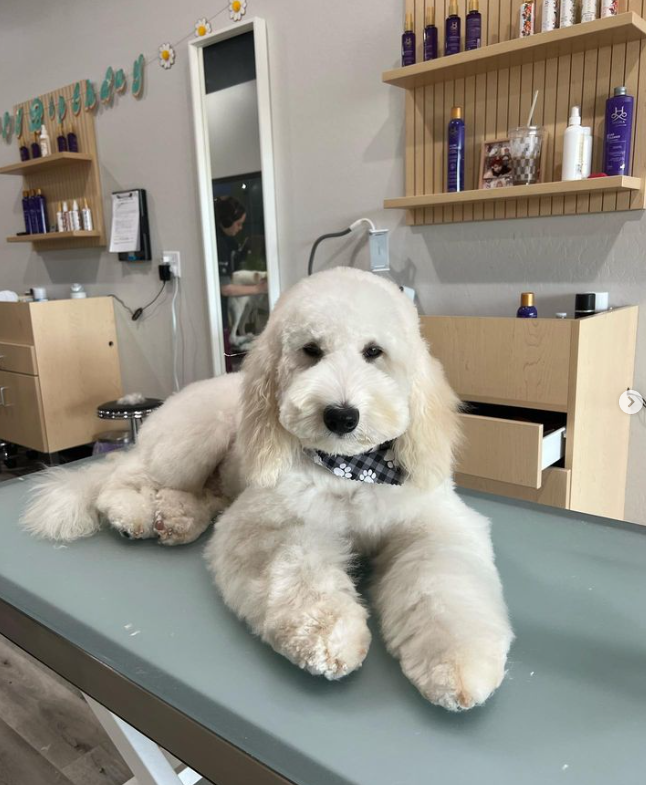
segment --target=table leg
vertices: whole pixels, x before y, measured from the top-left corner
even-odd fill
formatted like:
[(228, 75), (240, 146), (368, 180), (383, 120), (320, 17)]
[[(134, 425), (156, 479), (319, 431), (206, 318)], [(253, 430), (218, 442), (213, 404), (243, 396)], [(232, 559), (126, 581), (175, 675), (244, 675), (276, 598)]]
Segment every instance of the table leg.
[(194, 785), (201, 780), (201, 775), (186, 766), (179, 773), (174, 769), (165, 752), (154, 742), (88, 696), (83, 694), (87, 703), (135, 776), (124, 785)]

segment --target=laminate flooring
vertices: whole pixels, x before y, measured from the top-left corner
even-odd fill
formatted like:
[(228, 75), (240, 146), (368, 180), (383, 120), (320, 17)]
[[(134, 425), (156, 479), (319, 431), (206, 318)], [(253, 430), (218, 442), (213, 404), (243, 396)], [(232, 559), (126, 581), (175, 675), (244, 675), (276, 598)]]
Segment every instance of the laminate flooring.
[(132, 775), (123, 760), (77, 689), (8, 641), (0, 635), (0, 785), (123, 785)]

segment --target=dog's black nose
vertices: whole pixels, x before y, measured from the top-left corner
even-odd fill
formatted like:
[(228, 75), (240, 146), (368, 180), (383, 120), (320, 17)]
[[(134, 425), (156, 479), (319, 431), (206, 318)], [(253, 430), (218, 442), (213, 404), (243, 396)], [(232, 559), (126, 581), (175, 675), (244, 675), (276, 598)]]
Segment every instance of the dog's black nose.
[(125, 530), (120, 530), (120, 536), (124, 538), (129, 539), (131, 538), (131, 534), (127, 531)]
[(323, 419), (326, 426), (331, 432), (340, 435), (346, 434), (352, 432), (356, 428), (359, 421), (359, 410), (353, 407), (343, 406), (334, 406), (332, 405), (325, 408), (323, 415)]

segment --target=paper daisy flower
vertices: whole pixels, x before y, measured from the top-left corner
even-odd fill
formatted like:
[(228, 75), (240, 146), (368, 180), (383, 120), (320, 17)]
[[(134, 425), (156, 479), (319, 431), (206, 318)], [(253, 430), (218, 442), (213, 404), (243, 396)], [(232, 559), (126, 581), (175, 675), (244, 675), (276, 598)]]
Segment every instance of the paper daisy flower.
[(243, 15), (245, 15), (246, 11), (247, 4), (246, 0), (230, 0), (229, 5), (230, 16), (232, 20), (236, 21), (240, 21)]
[(170, 43), (163, 43), (159, 48), (159, 62), (160, 66), (166, 69), (170, 69), (175, 61), (175, 51)]
[(204, 37), (212, 32), (212, 28), (210, 22), (206, 18), (202, 18), (197, 20), (194, 27), (196, 36), (199, 37)]

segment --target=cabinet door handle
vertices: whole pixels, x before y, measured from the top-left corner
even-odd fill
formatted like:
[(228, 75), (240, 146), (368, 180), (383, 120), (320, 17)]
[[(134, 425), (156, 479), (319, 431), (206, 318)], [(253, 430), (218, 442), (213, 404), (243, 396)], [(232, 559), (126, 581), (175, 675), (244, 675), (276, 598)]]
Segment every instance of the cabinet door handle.
[(5, 399), (5, 392), (9, 388), (5, 386), (0, 386), (0, 405), (7, 407), (12, 405), (8, 403), (7, 403)]

